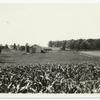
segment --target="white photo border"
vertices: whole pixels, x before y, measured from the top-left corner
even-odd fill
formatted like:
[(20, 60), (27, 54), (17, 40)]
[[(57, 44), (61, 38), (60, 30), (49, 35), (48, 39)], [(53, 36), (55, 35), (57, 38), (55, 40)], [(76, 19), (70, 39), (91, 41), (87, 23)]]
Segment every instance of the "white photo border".
[(62, 3), (100, 3), (100, 0), (0, 0), (0, 3), (57, 3), (55, 4)]

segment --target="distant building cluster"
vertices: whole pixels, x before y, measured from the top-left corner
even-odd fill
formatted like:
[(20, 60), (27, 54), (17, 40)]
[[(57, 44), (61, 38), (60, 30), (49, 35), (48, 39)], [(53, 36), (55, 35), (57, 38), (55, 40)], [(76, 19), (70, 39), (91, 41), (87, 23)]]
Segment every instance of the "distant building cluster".
[(0, 54), (2, 51), (6, 51), (10, 50), (15, 51), (13, 50), (20, 51), (21, 51), (25, 53), (32, 53), (30, 54), (35, 53), (45, 53), (50, 51), (53, 49), (50, 47), (43, 47), (36, 44), (35, 44), (31, 46), (27, 44), (25, 45), (16, 45), (15, 43), (12, 45), (8, 45), (6, 44), (5, 46), (1, 45), (0, 48)]

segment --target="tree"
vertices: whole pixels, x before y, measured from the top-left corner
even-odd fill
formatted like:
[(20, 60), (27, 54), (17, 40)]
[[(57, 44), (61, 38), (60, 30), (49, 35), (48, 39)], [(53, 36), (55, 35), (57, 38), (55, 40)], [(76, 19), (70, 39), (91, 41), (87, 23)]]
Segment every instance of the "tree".
[(66, 48), (66, 41), (63, 41), (62, 47), (61, 50), (65, 50)]
[(3, 47), (1, 43), (0, 48), (0, 54), (1, 54)]
[(81, 39), (77, 39), (79, 40), (75, 40), (74, 43), (74, 49), (77, 50), (81, 50), (81, 43), (85, 40)]
[(9, 49), (8, 45), (7, 43), (4, 47), (5, 49)]
[(53, 46), (53, 42), (51, 41), (49, 41), (48, 46), (51, 47)]
[(73, 49), (74, 49), (75, 40), (71, 39), (73, 40), (69, 40), (67, 46), (68, 44), (68, 48)]
[(15, 42), (13, 45), (13, 49), (16, 50), (17, 50), (17, 46)]
[(20, 50), (20, 44), (17, 45), (17, 50)]
[(29, 53), (29, 47), (28, 43), (26, 43), (25, 48), (25, 52), (28, 53)]
[(85, 40), (80, 44), (81, 48), (81, 49), (85, 50), (89, 50), (90, 48), (90, 43), (86, 40)]

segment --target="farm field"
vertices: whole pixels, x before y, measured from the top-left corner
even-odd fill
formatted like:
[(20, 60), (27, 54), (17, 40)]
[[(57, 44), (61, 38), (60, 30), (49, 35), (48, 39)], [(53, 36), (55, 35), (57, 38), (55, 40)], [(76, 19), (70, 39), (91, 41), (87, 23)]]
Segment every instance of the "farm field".
[(100, 93), (100, 58), (98, 57), (91, 56), (87, 56), (84, 54), (79, 52), (73, 51), (62, 51), (45, 53), (41, 53), (27, 54), (17, 51), (10, 51), (8, 52), (2, 52), (2, 54), (0, 56), (0, 61), (2, 62), (0, 65), (0, 93)]
[(43, 53), (45, 54), (41, 53), (27, 54), (17, 51), (12, 51), (14, 52), (2, 53), (0, 56), (1, 62), (12, 63), (21, 64), (21, 65), (36, 64), (43, 64), (52, 63), (56, 64), (54, 63), (63, 64), (76, 63), (87, 62), (100, 64), (100, 58), (98, 57), (90, 56), (86, 56), (86, 53), (85, 55), (82, 51), (82, 53), (73, 51), (61, 51), (55, 52)]

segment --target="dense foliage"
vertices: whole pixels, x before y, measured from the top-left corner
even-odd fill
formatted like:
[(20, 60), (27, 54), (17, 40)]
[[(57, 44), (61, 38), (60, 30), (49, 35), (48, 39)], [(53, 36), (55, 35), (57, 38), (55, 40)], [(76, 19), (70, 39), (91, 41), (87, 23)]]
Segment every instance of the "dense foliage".
[(100, 50), (100, 39), (81, 39), (75, 40), (74, 39), (70, 40), (58, 41), (49, 41), (48, 46), (51, 47), (59, 47), (63, 49), (64, 51), (66, 47), (67, 48), (74, 50)]
[(46, 64), (40, 65), (42, 64), (30, 65), (25, 66), (21, 65), (7, 65), (9, 64), (1, 65), (0, 68), (0, 93), (100, 93), (100, 65), (84, 63), (80, 64)]

